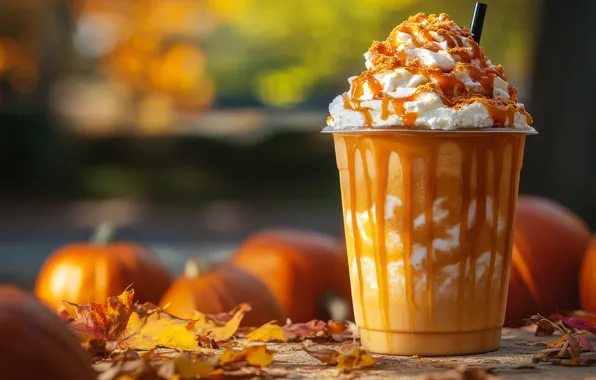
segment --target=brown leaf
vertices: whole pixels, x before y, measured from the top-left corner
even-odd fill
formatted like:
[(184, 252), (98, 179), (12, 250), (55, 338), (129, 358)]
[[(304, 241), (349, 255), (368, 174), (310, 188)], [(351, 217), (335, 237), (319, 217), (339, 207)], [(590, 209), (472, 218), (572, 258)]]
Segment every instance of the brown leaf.
[(173, 360), (174, 368), (174, 372), (178, 375), (180, 379), (194, 379), (198, 377), (203, 377), (209, 374), (215, 369), (213, 360), (211, 360), (208, 358), (204, 358), (193, 360), (187, 356), (182, 356)]
[(533, 363), (549, 363), (553, 365), (566, 366), (584, 366), (596, 364), (596, 356), (591, 352), (582, 355), (582, 351), (586, 352), (581, 346), (580, 341), (575, 336), (571, 335), (563, 344), (561, 348), (550, 348), (539, 352), (534, 355), (532, 359)]
[(568, 342), (567, 352), (569, 356), (571, 361), (574, 363), (580, 363), (580, 359), (581, 351), (580, 347), (579, 342), (575, 336), (571, 335), (569, 335), (567, 340)]
[[(219, 356), (218, 366), (225, 369), (229, 367), (230, 364), (239, 364), (257, 367), (266, 367), (272, 364), (274, 351), (268, 350), (266, 345), (258, 345), (248, 346), (239, 351), (227, 349)], [(237, 367), (237, 365), (233, 368)]]
[(473, 368), (464, 366), (460, 366), (454, 369), (442, 372), (435, 373), (429, 374), (424, 377), (424, 380), (497, 380), (502, 378), (489, 374), (485, 369), (479, 368)]
[(289, 320), (284, 326), (280, 326), (273, 321), (252, 330), (245, 335), (249, 341), (274, 342), (302, 341), (309, 338), (331, 338), (336, 341), (340, 342), (353, 336), (353, 332), (348, 330), (346, 324), (339, 322), (325, 322), (318, 320), (312, 320), (305, 323), (291, 323)]
[[(227, 324), (241, 308), (246, 308), (247, 304), (242, 304), (237, 306), (229, 312), (224, 312), (216, 314), (203, 314), (206, 320), (213, 322), (217, 326), (223, 326)], [(196, 311), (195, 310), (195, 316), (202, 314)]]
[(134, 290), (129, 287), (120, 295), (116, 297), (109, 297), (105, 305), (91, 302), (89, 305), (79, 305), (67, 302), (67, 304), (73, 307), (76, 315), (72, 321), (67, 326), (83, 341), (94, 339), (98, 340), (113, 341), (119, 340), (122, 336), (133, 310), (133, 302)]
[(567, 330), (563, 327), (556, 324), (548, 319), (543, 317), (539, 313), (525, 320), (534, 324), (538, 327), (535, 333), (536, 336), (548, 336), (552, 335), (556, 330), (563, 334), (567, 334)]
[(299, 340), (303, 340), (309, 338), (326, 336), (327, 323), (319, 320), (312, 320), (305, 323), (288, 323), (282, 327), (282, 331), (286, 341)]
[(274, 378), (287, 377), (291, 372), (284, 368), (269, 368), (247, 367), (242, 367), (235, 370), (226, 370), (218, 369), (206, 376), (206, 378), (213, 379), (249, 378), (258, 379), (261, 378)]
[(97, 340), (93, 339), (93, 340), (81, 342), (81, 346), (86, 350), (94, 361), (101, 359), (106, 358), (117, 348), (117, 342), (107, 342), (103, 340)]
[(371, 356), (369, 352), (360, 348), (356, 348), (350, 353), (342, 354), (338, 357), (338, 361), (337, 368), (342, 372), (346, 372), (353, 369), (358, 369), (362, 368), (375, 366), (377, 364), (375, 359)]
[(129, 376), (136, 378), (145, 372), (154, 370), (141, 358), (135, 360), (121, 361), (102, 362), (95, 365), (92, 367), (101, 374), (96, 378), (99, 380), (109, 380), (123, 378), (123, 376)]
[(338, 359), (341, 353), (333, 349), (324, 347), (318, 348), (312, 348), (303, 343), (302, 346), (303, 350), (311, 356), (325, 364), (329, 365), (338, 363)]
[(568, 335), (564, 335), (552, 341), (544, 342), (547, 348), (559, 348), (563, 347), (564, 343), (568, 340)]
[(553, 349), (548, 349), (540, 351), (534, 354), (532, 358), (532, 363), (536, 364), (544, 362), (549, 362), (551, 358), (555, 357), (559, 354), (560, 350), (559, 348), (551, 348)]

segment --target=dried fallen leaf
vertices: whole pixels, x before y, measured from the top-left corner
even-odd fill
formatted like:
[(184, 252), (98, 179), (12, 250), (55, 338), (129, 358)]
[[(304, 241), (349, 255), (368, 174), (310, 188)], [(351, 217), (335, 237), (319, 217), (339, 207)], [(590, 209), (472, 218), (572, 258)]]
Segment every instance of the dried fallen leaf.
[(341, 372), (346, 372), (353, 369), (358, 369), (362, 368), (375, 366), (377, 364), (376, 361), (367, 351), (360, 348), (356, 348), (350, 353), (345, 354), (341, 354), (338, 358), (338, 362), (337, 367)]
[(327, 323), (319, 320), (312, 320), (305, 323), (292, 323), (289, 321), (283, 326), (279, 326), (273, 321), (253, 330), (246, 334), (246, 338), (250, 341), (273, 342), (279, 342), (302, 341), (309, 338), (331, 338), (335, 341), (341, 342), (347, 338), (353, 337), (353, 332), (348, 329), (345, 323), (337, 322), (331, 322)]
[(193, 361), (188, 356), (183, 356), (173, 360), (175, 372), (179, 377), (181, 379), (193, 379), (207, 375), (215, 369), (213, 361), (205, 358), (199, 359)]
[(206, 377), (212, 379), (222, 379), (243, 378), (260, 379), (264, 378), (267, 379), (272, 378), (287, 377), (291, 372), (284, 368), (269, 368), (247, 367), (243, 367), (235, 370), (225, 370), (219, 369), (213, 372)]
[(318, 337), (322, 337), (326, 336), (327, 323), (319, 320), (312, 320), (305, 323), (292, 323), (290, 322), (283, 326), (282, 327), (282, 331), (287, 341), (298, 340), (303, 340), (309, 338)]
[(511, 371), (521, 372), (522, 371), (534, 371), (538, 369), (536, 366), (529, 364), (522, 364), (518, 365), (512, 365), (514, 366), (506, 365), (499, 365), (494, 367), (490, 367), (483, 369), (488, 373), (493, 374), (498, 372)]
[(99, 373), (98, 380), (108, 380), (125, 378), (125, 376), (129, 376), (133, 378), (137, 378), (147, 372), (153, 372), (153, 368), (146, 361), (133, 351), (127, 351), (117, 355), (110, 361), (106, 361), (95, 364), (93, 367)]
[(107, 342), (104, 340), (97, 340), (93, 339), (89, 341), (85, 341), (81, 342), (81, 346), (89, 353), (90, 357), (96, 360), (106, 358), (112, 352), (117, 348), (117, 342)]
[(189, 321), (177, 318), (165, 313), (153, 313), (141, 318), (138, 314), (133, 313), (129, 320), (125, 333), (125, 338), (119, 342), (119, 348), (130, 348), (138, 350), (149, 350), (157, 346), (173, 347), (177, 347), (183, 350), (198, 350), (199, 348), (196, 334), (195, 334), (187, 328)]
[(539, 314), (537, 314), (525, 320), (537, 325), (537, 329), (535, 333), (536, 336), (549, 336), (553, 334), (557, 331), (564, 335), (568, 333), (567, 329), (563, 326), (549, 320), (549, 319), (545, 318)]
[(569, 355), (570, 359), (570, 363), (574, 363), (571, 365), (581, 365), (580, 354), (581, 356), (581, 350), (579, 344), (579, 342), (575, 336), (571, 335), (569, 335), (567, 341), (567, 354)]
[(563, 346), (568, 339), (568, 335), (566, 334), (554, 340), (546, 342), (544, 342), (547, 348), (559, 348), (563, 347)]
[(207, 336), (216, 342), (221, 342), (229, 340), (236, 332), (245, 314), (251, 310), (251, 306), (248, 304), (241, 304), (234, 310), (236, 310), (231, 318), (223, 326), (211, 327), (205, 327), (196, 322), (193, 322), (193, 326), (188, 329), (199, 335)]
[(129, 319), (133, 311), (133, 302), (134, 290), (129, 287), (120, 295), (116, 297), (109, 297), (106, 304), (91, 303), (88, 305), (79, 305), (67, 302), (75, 310), (75, 316), (68, 326), (82, 341), (94, 339), (98, 340), (113, 341), (119, 340), (126, 328)]
[(341, 353), (333, 349), (325, 347), (317, 348), (312, 348), (307, 345), (303, 343), (302, 346), (303, 350), (313, 357), (325, 364), (337, 364)]
[(216, 314), (203, 314), (197, 311), (193, 314), (193, 319), (198, 319), (194, 317), (199, 316), (202, 314), (206, 320), (213, 322), (217, 326), (221, 326), (225, 325), (232, 319), (239, 309), (246, 307), (246, 304), (240, 304), (230, 311)]
[(559, 348), (550, 348), (552, 349), (548, 349), (540, 351), (534, 354), (532, 358), (532, 363), (536, 364), (544, 362), (549, 362), (550, 358), (555, 357), (559, 354), (560, 350)]
[(559, 331), (564, 335), (559, 338), (548, 342), (542, 342), (548, 349), (536, 353), (531, 360), (535, 363), (547, 362), (554, 365), (571, 366), (580, 366), (589, 365), (585, 358), (582, 357), (582, 353), (586, 352), (593, 351), (593, 347), (586, 337), (571, 332), (575, 331), (568, 328), (585, 330), (590, 328), (590, 324), (584, 321), (563, 317), (559, 315), (559, 322), (553, 322), (539, 315), (536, 315), (529, 319), (537, 325), (539, 329), (549, 334)]
[(578, 339), (580, 347), (582, 351), (595, 351), (593, 346), (586, 336), (580, 335), (576, 335), (577, 340)]
[(327, 332), (332, 339), (336, 341), (343, 341), (346, 337), (346, 332), (347, 328), (345, 324), (341, 322), (329, 322), (327, 325)]
[(130, 317), (124, 334), (125, 338), (118, 343), (120, 348), (131, 348), (139, 350), (149, 350), (156, 346), (170, 347), (193, 351), (200, 349), (199, 342), (212, 341), (216, 342), (225, 341), (231, 338), (237, 329), (245, 313), (251, 308), (246, 305), (239, 308), (226, 325), (214, 327), (212, 322), (207, 321), (205, 326), (204, 321), (183, 319), (175, 317), (161, 310), (156, 312), (146, 313), (142, 317), (135, 312)]
[(596, 325), (593, 324), (585, 320), (579, 318), (559, 316), (560, 319), (563, 323), (565, 325), (576, 330), (588, 331), (593, 334), (596, 334)]
[(272, 364), (274, 351), (268, 349), (266, 345), (254, 345), (252, 346), (248, 346), (239, 351), (227, 349), (220, 355), (218, 365), (225, 369), (230, 363), (241, 363), (246, 362), (247, 365), (257, 367), (266, 367)]
[(454, 369), (442, 372), (428, 374), (422, 379), (427, 380), (498, 380), (502, 378), (492, 375), (485, 370), (481, 368), (473, 368), (464, 366), (460, 366)]
[(246, 335), (247, 340), (251, 341), (272, 342), (276, 341), (279, 342), (285, 342), (286, 340), (282, 331), (282, 327), (271, 322), (269, 322)]

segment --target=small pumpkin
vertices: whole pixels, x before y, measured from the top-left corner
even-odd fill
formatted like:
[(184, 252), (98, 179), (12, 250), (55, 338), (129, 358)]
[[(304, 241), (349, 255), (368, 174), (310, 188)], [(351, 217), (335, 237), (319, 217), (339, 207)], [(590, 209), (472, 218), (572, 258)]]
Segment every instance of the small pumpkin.
[(548, 315), (559, 309), (561, 312), (574, 310), (579, 307), (578, 278), (583, 257), (590, 240), (590, 231), (586, 223), (578, 216), (562, 205), (550, 199), (528, 195), (520, 195), (517, 205), (512, 262), (505, 325), (515, 327), (522, 325), (525, 318), (537, 313)]
[(108, 297), (120, 294), (130, 285), (134, 286), (136, 299), (141, 302), (157, 303), (172, 281), (168, 270), (154, 253), (139, 244), (128, 242), (113, 242), (113, 227), (107, 223), (99, 226), (90, 243), (73, 243), (60, 248), (48, 257), (37, 276), (34, 293), (37, 297), (55, 310), (65, 301), (81, 304), (87, 304), (91, 302), (104, 303)]
[(198, 259), (189, 259), (186, 263), (184, 274), (177, 278), (161, 299), (160, 306), (168, 305), (166, 311), (171, 314), (183, 318), (190, 318), (197, 311), (208, 314), (215, 314), (229, 311), (242, 303), (250, 303), (253, 309), (243, 317), (241, 326), (259, 326), (274, 320), (281, 322), (285, 321), (281, 308), (265, 284), (246, 271), (224, 262), (211, 267), (204, 261)]
[(231, 263), (251, 273), (264, 282), (275, 296), (286, 315), (294, 322), (304, 322), (313, 319), (329, 319), (340, 320), (350, 318), (352, 312), (350, 283), (346, 253), (338, 239), (318, 232), (285, 228), (287, 229), (267, 229), (256, 233), (244, 241), (230, 259)]
[(583, 310), (596, 314), (596, 235), (593, 236), (583, 260), (580, 275), (580, 280), (579, 284), (580, 290), (580, 296), (581, 306)]
[(79, 380), (96, 379), (97, 373), (92, 369), (90, 357), (82, 348), (76, 338), (59, 318), (32, 295), (12, 285), (0, 285), (0, 377), (4, 379), (46, 379)]

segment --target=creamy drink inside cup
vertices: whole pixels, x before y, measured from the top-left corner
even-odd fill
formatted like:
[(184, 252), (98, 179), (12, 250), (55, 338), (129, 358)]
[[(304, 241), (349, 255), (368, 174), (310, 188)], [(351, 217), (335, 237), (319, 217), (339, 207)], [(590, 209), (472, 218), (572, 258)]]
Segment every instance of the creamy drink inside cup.
[(355, 316), (364, 348), (376, 353), (411, 355), (454, 355), (486, 352), (499, 348), (508, 288), (515, 210), (526, 135), (535, 133), (531, 118), (517, 98), (517, 90), (508, 83), (501, 66), (492, 64), (466, 27), (457, 26), (445, 13), (438, 16), (417, 14), (396, 27), (384, 42), (375, 42), (365, 55), (367, 71), (349, 80), (351, 89), (332, 101), (326, 131), (333, 133), (340, 180), (345, 231)]

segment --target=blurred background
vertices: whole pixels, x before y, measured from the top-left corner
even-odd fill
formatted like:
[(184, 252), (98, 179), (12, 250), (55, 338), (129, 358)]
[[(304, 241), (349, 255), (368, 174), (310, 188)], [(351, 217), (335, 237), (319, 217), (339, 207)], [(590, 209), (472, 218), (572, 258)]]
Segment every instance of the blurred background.
[[(0, 5), (0, 282), (14, 282), (30, 289), (41, 263), (53, 250), (68, 242), (88, 240), (94, 227), (106, 219), (119, 225), (119, 238), (141, 242), (154, 248), (175, 274), (180, 271), (187, 256), (224, 257), (240, 241), (263, 226), (286, 226), (311, 229), (339, 236), (342, 225), (338, 182), (331, 137), (319, 133), (325, 122), (329, 101), (348, 88), (347, 78), (364, 70), (363, 54), (374, 40), (383, 40), (397, 24), (416, 12), (448, 13), (460, 24), (469, 25), (475, 2), (465, 0), (83, 0), (1, 0)], [(552, 197), (575, 211), (596, 229), (596, 125), (594, 88), (596, 84), (595, 57), (593, 20), (595, 3), (576, 0), (486, 0), (489, 6), (482, 37), (484, 49), (493, 62), (502, 64), (511, 83), (516, 86), (541, 135), (529, 137), (520, 191)]]

